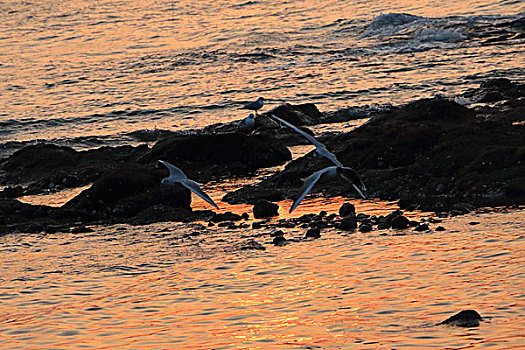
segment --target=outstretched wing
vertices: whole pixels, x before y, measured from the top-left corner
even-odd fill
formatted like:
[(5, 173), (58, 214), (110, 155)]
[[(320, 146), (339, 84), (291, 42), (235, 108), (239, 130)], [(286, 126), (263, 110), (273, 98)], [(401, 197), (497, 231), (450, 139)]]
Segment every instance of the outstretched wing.
[(354, 188), (363, 199), (366, 199), (362, 191), (366, 191), (366, 187), (360, 176), (353, 169), (349, 167), (340, 167), (346, 171), (346, 174), (350, 174), (351, 175), (352, 185)]
[(333, 163), (338, 166), (342, 166), (342, 163), (337, 159), (335, 155), (330, 152), (326, 149), (325, 145), (318, 141), (312, 136), (296, 127), (290, 123), (278, 117), (271, 113), (271, 117), (295, 131), (300, 134), (316, 147), (317, 151), (319, 155), (328, 159)]
[(314, 186), (321, 177), (321, 176), (331, 169), (329, 167), (318, 171), (307, 177), (304, 181), (303, 188), (302, 186), (301, 191), (299, 195), (294, 201), (291, 208), (290, 207), (289, 213), (296, 209), (296, 208), (309, 192)]
[(207, 194), (200, 188), (199, 184), (192, 180), (186, 178), (186, 179), (181, 180), (180, 183), (187, 188), (203, 199), (215, 208), (219, 210), (219, 208)]
[(187, 176), (177, 167), (168, 162), (160, 160), (158, 162), (162, 164), (167, 167), (170, 173), (170, 178), (172, 178), (177, 181), (184, 179), (187, 179)]

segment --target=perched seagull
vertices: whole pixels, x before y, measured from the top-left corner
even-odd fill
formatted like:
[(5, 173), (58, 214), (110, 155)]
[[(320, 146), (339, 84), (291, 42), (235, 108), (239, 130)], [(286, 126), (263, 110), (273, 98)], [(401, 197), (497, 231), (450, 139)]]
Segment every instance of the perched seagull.
[(261, 109), (263, 107), (265, 99), (263, 97), (259, 97), (257, 100), (246, 104), (244, 107), (241, 108), (245, 109), (254, 110), (257, 115), (257, 110)]
[(169, 177), (162, 179), (161, 184), (165, 185), (172, 186), (177, 183), (179, 183), (190, 190), (203, 199), (215, 208), (220, 209), (213, 201), (200, 187), (198, 183), (188, 178), (180, 169), (166, 161), (159, 160), (159, 162), (168, 168), (169, 172)]
[(238, 131), (244, 132), (248, 132), (252, 130), (254, 128), (255, 124), (255, 118), (253, 113), (252, 112), (249, 116), (241, 120), (241, 121), (238, 126)]
[(335, 166), (343, 167), (343, 164), (338, 160), (334, 154), (327, 150), (325, 146), (310, 135), (303, 131), (286, 121), (278, 117), (271, 113), (271, 117), (281, 123), (287, 126), (293, 130), (300, 134), (316, 147), (315, 155), (320, 158), (324, 157), (331, 161)]
[[(299, 195), (294, 201), (289, 211), (291, 213), (300, 203), (315, 185), (317, 183), (329, 182), (335, 180), (340, 176), (345, 180), (352, 183), (352, 184), (362, 198), (365, 198), (361, 190), (366, 190), (365, 186), (358, 174), (351, 168), (339, 166), (331, 166), (320, 170), (312, 174), (305, 179)], [(360, 186), (359, 187), (355, 185), (356, 183)]]

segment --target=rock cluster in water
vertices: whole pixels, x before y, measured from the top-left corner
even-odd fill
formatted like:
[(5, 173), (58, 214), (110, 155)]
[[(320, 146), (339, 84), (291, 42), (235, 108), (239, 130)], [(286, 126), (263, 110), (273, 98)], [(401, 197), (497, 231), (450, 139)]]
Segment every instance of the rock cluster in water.
[[(287, 128), (282, 128), (266, 114), (260, 114), (255, 120), (254, 132), (238, 133), (235, 123), (214, 125), (188, 135), (164, 133), (153, 147), (141, 146), (103, 147), (86, 151), (76, 151), (68, 147), (46, 144), (28, 146), (0, 161), (0, 185), (7, 186), (0, 194), (0, 233), (23, 231), (53, 231), (56, 227), (87, 224), (144, 223), (159, 221), (210, 220), (215, 214), (210, 211), (191, 211), (191, 194), (184, 187), (160, 188), (160, 180), (167, 175), (166, 169), (154, 166), (159, 158), (178, 165), (191, 178), (201, 182), (249, 175), (259, 168), (281, 165), (292, 158), (286, 146), (305, 143), (301, 137)], [(350, 132), (321, 136), (321, 140), (343, 163), (355, 169), (368, 185), (368, 197), (399, 201), (401, 208), (441, 211), (463, 214), (482, 206), (525, 204), (525, 136), (524, 132), (525, 86), (502, 79), (494, 79), (482, 83), (480, 88), (467, 91), (456, 99), (460, 104), (477, 103), (473, 109), (442, 98), (420, 100), (403, 106), (376, 111), (366, 124)], [(330, 164), (324, 159), (314, 159), (311, 153), (289, 163), (284, 170), (258, 183), (227, 194), (223, 200), (232, 203), (253, 203), (257, 218), (274, 217), (277, 213), (271, 202), (296, 196), (302, 184), (301, 179)], [(307, 238), (315, 238), (322, 234), (322, 227), (364, 231), (388, 228), (404, 229), (412, 225), (400, 215), (381, 218), (362, 218), (348, 205), (340, 210), (340, 218), (312, 216), (308, 222), (303, 217), (301, 225), (308, 224)], [(323, 114), (312, 104), (293, 106), (286, 103), (270, 112), (298, 126), (340, 121), (356, 117), (355, 113), (334, 112)], [(60, 208), (23, 204), (15, 199), (20, 196), (88, 185), (94, 184)], [(324, 188), (324, 195), (330, 196), (354, 194), (348, 183), (335, 182)], [(428, 230), (428, 223), (417, 223), (417, 231)], [(254, 229), (261, 223), (253, 222)]]

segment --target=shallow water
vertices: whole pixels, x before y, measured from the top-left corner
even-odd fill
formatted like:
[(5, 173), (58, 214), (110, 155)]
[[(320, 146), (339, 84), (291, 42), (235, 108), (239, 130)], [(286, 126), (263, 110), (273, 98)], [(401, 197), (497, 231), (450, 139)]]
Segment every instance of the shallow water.
[[(302, 240), (279, 248), (268, 243), (272, 239), (258, 231), (227, 230), (195, 224), (162, 223), (136, 227), (121, 225), (109, 227), (92, 227), (96, 232), (79, 234), (63, 233), (48, 235), (29, 234), (9, 235), (0, 238), (0, 349), (142, 348), (219, 349), (241, 348), (289, 349), (336, 348), (361, 349), (411, 348), (461, 349), (468, 348), (520, 349), (525, 341), (523, 334), (525, 309), (524, 287), (525, 259), (524, 210), (469, 215), (445, 219), (441, 224), (447, 228), (445, 232), (377, 231), (368, 234), (339, 232), (325, 228), (319, 240)], [(478, 328), (460, 328), (433, 325), (463, 309), (475, 309), (485, 318)], [(240, 251), (234, 243), (254, 239), (266, 246), (267, 251)], [(304, 236), (304, 229), (287, 230), (288, 238)]]
[(185, 130), (214, 123), (241, 119), (247, 115), (239, 106), (262, 95), (269, 99), (265, 111), (284, 102), (297, 103), (313, 102), (323, 111), (367, 104), (401, 103), (438, 94), (453, 94), (478, 84), (483, 79), (502, 76), (523, 82), (523, 39), (484, 44), (480, 34), (497, 35), (496, 24), (515, 19), (525, 12), (525, 5), (519, 1), (385, 1), (271, 1), (257, 0), (207, 1), (67, 1), (45, 0), (16, 1), (10, 0), (0, 5), (0, 120), (0, 149), (5, 153), (21, 147), (20, 141), (51, 140), (79, 148), (85, 148), (129, 142), (126, 132), (158, 128)]

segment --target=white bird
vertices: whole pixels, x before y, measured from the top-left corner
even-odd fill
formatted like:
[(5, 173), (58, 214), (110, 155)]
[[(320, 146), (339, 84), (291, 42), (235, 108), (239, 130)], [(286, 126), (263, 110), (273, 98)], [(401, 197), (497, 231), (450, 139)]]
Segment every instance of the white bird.
[(257, 110), (261, 109), (263, 107), (265, 99), (263, 97), (259, 97), (256, 101), (253, 101), (248, 103), (243, 107), (241, 108), (245, 109), (254, 110), (257, 115)]
[(174, 184), (179, 183), (190, 190), (203, 199), (215, 208), (220, 209), (213, 201), (200, 187), (198, 183), (188, 178), (180, 169), (166, 161), (159, 160), (159, 162), (168, 168), (169, 172), (169, 177), (162, 179), (161, 184), (171, 186), (176, 185)]
[[(291, 213), (300, 203), (315, 185), (317, 183), (329, 182), (335, 180), (340, 176), (345, 180), (352, 183), (352, 184), (362, 198), (364, 199), (365, 197), (359, 188), (366, 190), (364, 184), (359, 176), (351, 167), (331, 166), (320, 170), (312, 174), (305, 179), (299, 195), (294, 201), (289, 211)], [(356, 187), (356, 182), (360, 186)]]
[(343, 164), (338, 160), (334, 154), (327, 150), (325, 146), (310, 135), (296, 127), (290, 123), (278, 117), (271, 113), (271, 117), (281, 123), (287, 126), (293, 130), (300, 134), (316, 147), (315, 155), (320, 158), (324, 157), (331, 161), (335, 166), (343, 167)]
[(251, 131), (254, 128), (255, 124), (254, 114), (252, 112), (249, 116), (241, 120), (241, 121), (238, 126), (238, 131), (245, 132)]

